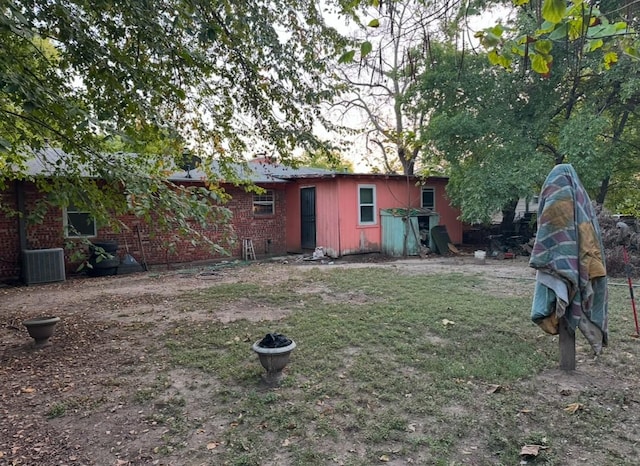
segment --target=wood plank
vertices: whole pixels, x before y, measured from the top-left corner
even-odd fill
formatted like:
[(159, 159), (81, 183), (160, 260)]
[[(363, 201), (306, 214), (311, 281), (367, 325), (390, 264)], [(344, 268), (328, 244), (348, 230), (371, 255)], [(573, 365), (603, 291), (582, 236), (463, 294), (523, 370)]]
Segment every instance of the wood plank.
[(572, 371), (576, 369), (575, 346), (575, 332), (570, 329), (567, 319), (563, 316), (558, 323), (559, 331), (559, 340), (560, 362), (560, 369), (566, 371)]

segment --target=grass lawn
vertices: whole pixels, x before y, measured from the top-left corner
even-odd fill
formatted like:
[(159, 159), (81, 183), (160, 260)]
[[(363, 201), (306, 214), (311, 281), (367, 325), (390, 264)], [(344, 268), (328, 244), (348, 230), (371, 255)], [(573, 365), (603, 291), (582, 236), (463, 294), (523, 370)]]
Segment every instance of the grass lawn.
[[(104, 392), (96, 391), (88, 399), (60, 394), (47, 400), (46, 421), (60, 430), (71, 424), (88, 426), (109, 411), (115, 399), (138, 420), (134, 428), (141, 453), (136, 458), (126, 449), (109, 464), (350, 465), (506, 465), (529, 464), (572, 465), (582, 464), (613, 465), (638, 464), (640, 433), (638, 347), (627, 287), (610, 285), (610, 345), (597, 360), (581, 335), (577, 336), (578, 371), (569, 375), (558, 370), (558, 339), (545, 334), (529, 320), (533, 280), (522, 277), (486, 277), (478, 267), (475, 273), (408, 274), (395, 267), (310, 267), (291, 273), (274, 266), (274, 280), (211, 281), (211, 286), (181, 292), (169, 303), (173, 313), (182, 316), (160, 327), (132, 320), (117, 331), (139, 341), (130, 347), (133, 360), (112, 366), (98, 382)], [(268, 332), (281, 332), (298, 343), (279, 387), (269, 387), (260, 381), (264, 371), (249, 346)], [(219, 312), (236, 307), (287, 310), (276, 319), (219, 321), (214, 318)], [(523, 446), (530, 444), (537, 455), (521, 456)], [(212, 318), (189, 319), (194, 313)], [(123, 319), (131, 314), (120, 311)]]
[[(316, 269), (272, 289), (269, 285), (229, 285), (182, 296), (183, 306), (224, 306), (227, 301), (250, 295), (255, 305), (282, 306), (295, 310), (287, 319), (256, 325), (241, 321), (226, 325), (177, 326), (166, 340), (173, 366), (199, 369), (217, 380), (218, 414), (237, 418), (219, 440), (227, 451), (219, 458), (236, 465), (263, 464), (264, 458), (280, 458), (283, 464), (339, 464), (362, 465), (388, 462), (424, 464), (518, 464), (522, 445), (541, 444), (538, 464), (567, 464), (573, 454), (577, 464), (583, 456), (600, 459), (599, 464), (635, 464), (637, 449), (630, 443), (630, 457), (601, 443), (618, 421), (613, 413), (624, 414), (634, 393), (604, 385), (601, 393), (585, 379), (585, 386), (566, 394), (550, 392), (535, 381), (537, 375), (558, 366), (557, 339), (543, 334), (529, 319), (531, 295), (509, 296), (486, 284), (480, 275), (407, 276), (383, 269), (349, 269), (327, 272)], [(263, 370), (247, 352), (248, 336), (277, 331), (293, 338), (298, 344), (280, 389), (262, 389), (255, 383)], [(612, 340), (617, 347), (599, 361), (593, 361), (585, 342), (578, 355), (592, 360), (578, 364), (613, 366), (621, 370), (630, 363), (637, 342), (620, 342), (616, 331), (621, 313), (612, 319)], [(624, 309), (627, 290), (618, 286), (611, 292), (611, 310)], [(504, 279), (504, 292), (516, 286), (532, 289), (532, 282), (519, 283)], [(578, 402), (580, 409), (571, 415), (564, 408)]]

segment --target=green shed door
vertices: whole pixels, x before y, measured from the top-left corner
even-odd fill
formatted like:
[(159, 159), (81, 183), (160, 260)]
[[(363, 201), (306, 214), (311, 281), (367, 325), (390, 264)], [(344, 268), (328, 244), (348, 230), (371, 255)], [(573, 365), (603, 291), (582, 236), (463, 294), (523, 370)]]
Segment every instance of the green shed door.
[(413, 256), (418, 255), (420, 250), (419, 241), (419, 231), (418, 220), (416, 216), (408, 217), (394, 215), (390, 210), (382, 210), (380, 214), (381, 218), (382, 238), (382, 252), (393, 257), (401, 257), (406, 253), (407, 256)]

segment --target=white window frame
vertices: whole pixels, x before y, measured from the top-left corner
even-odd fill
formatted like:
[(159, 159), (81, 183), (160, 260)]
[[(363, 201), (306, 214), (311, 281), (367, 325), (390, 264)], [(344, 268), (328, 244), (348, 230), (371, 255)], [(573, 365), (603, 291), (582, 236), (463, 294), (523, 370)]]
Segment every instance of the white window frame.
[[(358, 185), (358, 225), (377, 225), (376, 200), (376, 185)], [(362, 189), (371, 189), (372, 193), (372, 203), (363, 203), (362, 198), (361, 200)], [(372, 211), (372, 221), (363, 221), (362, 216), (362, 207), (371, 207)]]
[[(275, 215), (275, 191), (271, 189), (267, 189), (261, 194), (257, 194), (257, 193), (253, 195), (252, 209), (254, 217), (269, 217)], [(256, 213), (256, 206), (264, 207), (269, 206), (271, 211), (267, 213)]]
[[(435, 211), (436, 207), (436, 189), (433, 187), (424, 186), (421, 190), (421, 207), (423, 208), (427, 208), (432, 210)], [(428, 206), (424, 205), (424, 193), (430, 191), (432, 194), (433, 202), (433, 206)]]
[[(97, 236), (97, 225), (95, 219), (92, 217), (90, 212), (85, 210), (78, 210), (74, 205), (70, 205), (63, 208), (63, 220), (64, 232), (65, 238), (89, 238)], [(80, 234), (75, 232), (74, 228), (70, 228), (69, 218), (69, 214), (77, 214), (86, 215), (91, 221), (90, 225), (94, 228), (91, 229), (93, 230), (91, 234)]]

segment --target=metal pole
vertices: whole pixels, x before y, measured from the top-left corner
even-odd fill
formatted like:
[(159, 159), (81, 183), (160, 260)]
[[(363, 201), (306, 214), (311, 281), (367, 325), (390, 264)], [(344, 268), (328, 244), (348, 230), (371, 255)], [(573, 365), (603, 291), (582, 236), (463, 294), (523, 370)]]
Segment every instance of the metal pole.
[(633, 287), (631, 276), (631, 269), (628, 251), (627, 250), (627, 245), (631, 239), (631, 231), (629, 226), (623, 222), (619, 222), (615, 225), (619, 229), (618, 236), (618, 244), (622, 245), (623, 249), (623, 256), (625, 267), (625, 271), (627, 279), (632, 306), (634, 316), (635, 328), (636, 332), (634, 337), (640, 337), (640, 329), (638, 323), (637, 310), (636, 308)]
[(640, 336), (640, 328), (639, 328), (637, 312), (634, 296), (633, 286), (631, 276), (631, 269), (629, 261), (629, 257), (626, 245), (623, 244), (623, 255), (625, 266), (625, 271), (627, 278), (634, 317), (635, 327), (636, 332), (634, 336)]

